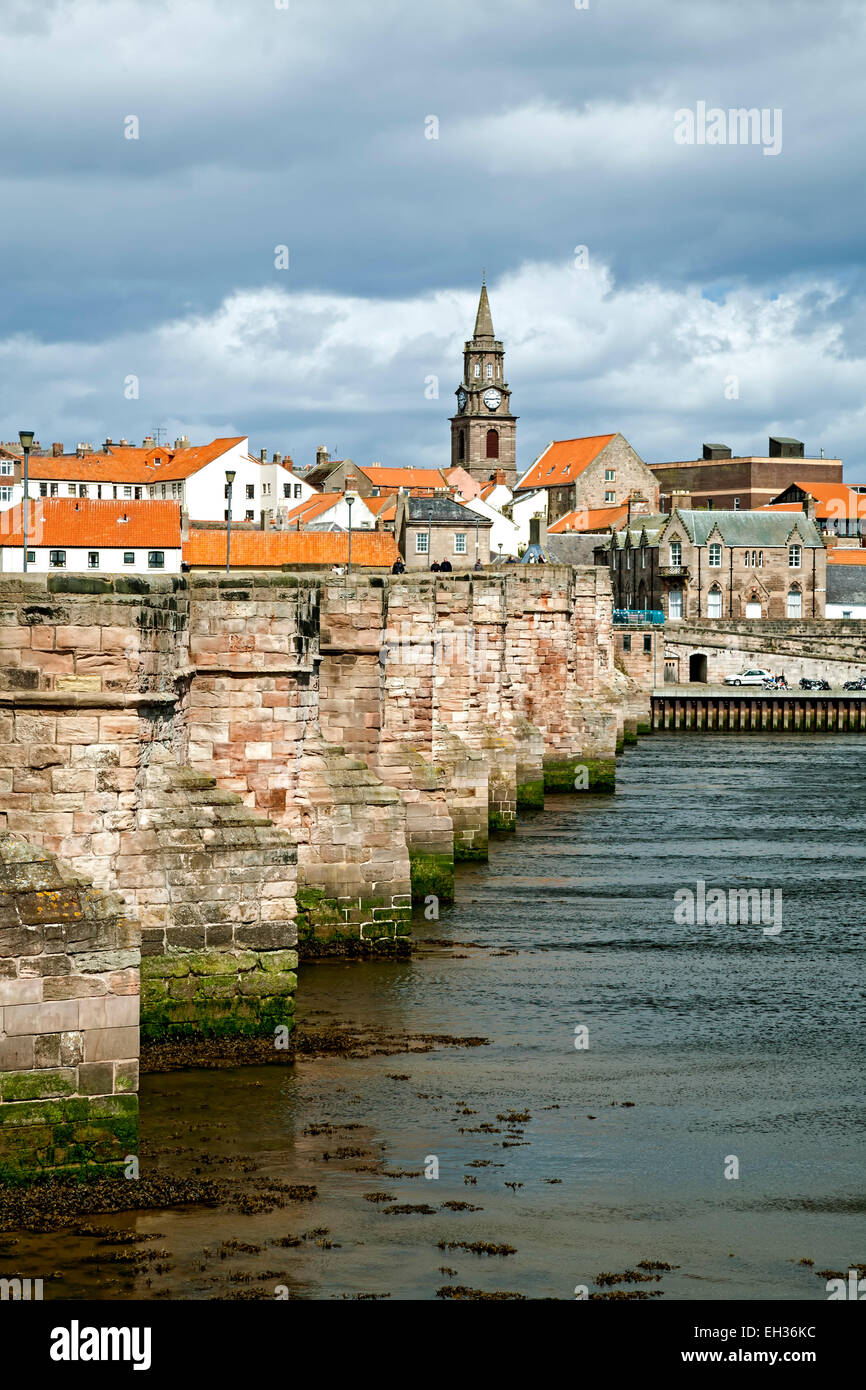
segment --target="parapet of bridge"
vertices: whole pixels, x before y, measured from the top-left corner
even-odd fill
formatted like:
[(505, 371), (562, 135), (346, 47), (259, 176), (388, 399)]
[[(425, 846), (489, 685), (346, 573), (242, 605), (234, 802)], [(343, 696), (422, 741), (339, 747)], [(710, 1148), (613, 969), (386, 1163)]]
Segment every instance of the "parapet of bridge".
[[(511, 831), (521, 809), (542, 806), (545, 792), (613, 788), (615, 754), (627, 733), (636, 686), (614, 665), (609, 578), (605, 569), (540, 566), (452, 576), (198, 575), (156, 579), (65, 575), (0, 577), (0, 827), (121, 904), (132, 951), (141, 948), (142, 1030), (146, 1038), (264, 1034), (291, 1029), (298, 955), (392, 953), (406, 948), (413, 900), (453, 897), (454, 861), (486, 856), (491, 832)], [(30, 978), (19, 938), (1, 938), (0, 980)]]

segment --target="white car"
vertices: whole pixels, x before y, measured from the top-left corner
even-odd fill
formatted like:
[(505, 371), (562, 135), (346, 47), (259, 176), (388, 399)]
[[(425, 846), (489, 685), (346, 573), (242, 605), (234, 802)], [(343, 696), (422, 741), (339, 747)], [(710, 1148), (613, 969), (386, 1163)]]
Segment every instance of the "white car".
[(761, 668), (747, 668), (738, 673), (725, 678), (725, 685), (742, 686), (760, 686), (767, 680), (773, 680), (773, 673)]

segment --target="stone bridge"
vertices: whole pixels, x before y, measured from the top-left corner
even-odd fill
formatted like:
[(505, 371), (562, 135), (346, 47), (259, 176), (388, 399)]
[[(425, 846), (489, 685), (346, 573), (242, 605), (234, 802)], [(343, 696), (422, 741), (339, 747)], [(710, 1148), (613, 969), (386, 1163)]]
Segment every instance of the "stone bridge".
[(544, 792), (613, 788), (615, 754), (648, 720), (648, 698), (614, 663), (609, 578), (604, 569), (543, 568), (440, 576), (193, 575), (185, 579), (52, 575), (0, 580), (0, 1174), (118, 1166), (135, 1148), (139, 1038), (179, 1040), (291, 1033), (299, 955), (335, 951), (359, 954), (405, 950), (413, 899), (453, 897), (455, 859), (486, 857), (489, 833), (512, 830), (519, 808), (543, 806)]

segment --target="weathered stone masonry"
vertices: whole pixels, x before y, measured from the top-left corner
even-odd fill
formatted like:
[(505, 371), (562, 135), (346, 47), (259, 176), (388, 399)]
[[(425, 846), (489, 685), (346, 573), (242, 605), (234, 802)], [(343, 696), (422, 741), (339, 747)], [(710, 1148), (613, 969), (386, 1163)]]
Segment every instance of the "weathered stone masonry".
[[(613, 666), (606, 571), (528, 567), (495, 574), (372, 578), (234, 574), (151, 580), (63, 575), (0, 580), (0, 821), (19, 864), (42, 865), (46, 877), (71, 875), (104, 930), (105, 914), (116, 913), (115, 941), (101, 941), (98, 971), (88, 951), (53, 949), (65, 919), (58, 914), (38, 970), (24, 947), (20, 883), (7, 887), (0, 933), (0, 977), (15, 1009), (56, 1002), (53, 993), (24, 1002), (39, 980), (71, 979), (82, 1000), (105, 997), (104, 1016), (126, 1013), (137, 995), (141, 949), (142, 1031), (148, 1037), (270, 1033), (292, 1023), (298, 952), (399, 950), (408, 932), (412, 897), (452, 896), (454, 860), (486, 855), (489, 831), (512, 829), (518, 807), (542, 805), (544, 790), (572, 790), (576, 785), (612, 786), (614, 754), (622, 742), (629, 680)], [(98, 1073), (81, 1072), (72, 1038), (94, 1025), (47, 1017), (28, 1038), (60, 1037), (58, 1065), (38, 1062), (0, 1027), (2, 1074), (59, 1073), (16, 1083), (0, 1105), (74, 1105), (79, 1118), (96, 1102), (132, 1123), (134, 1051), (113, 1024), (102, 1027)], [(63, 1166), (63, 1142), (42, 1132), (30, 1147), (35, 1162)], [(40, 1041), (39, 1057), (53, 1059), (57, 1046)], [(107, 1161), (108, 1139), (92, 1160)], [(92, 1074), (106, 1090), (89, 1092)]]

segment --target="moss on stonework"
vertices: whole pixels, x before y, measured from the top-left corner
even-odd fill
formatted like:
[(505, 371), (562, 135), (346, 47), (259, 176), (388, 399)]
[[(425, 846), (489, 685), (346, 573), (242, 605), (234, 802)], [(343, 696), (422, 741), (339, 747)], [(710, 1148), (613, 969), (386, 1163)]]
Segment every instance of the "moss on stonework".
[(52, 1173), (69, 1173), (84, 1180), (120, 1171), (130, 1155), (136, 1152), (138, 1141), (138, 1099), (136, 1095), (115, 1095), (95, 1098), (76, 1097), (65, 1100), (27, 1101), (0, 1106), (0, 1182), (29, 1182)]
[(596, 792), (613, 792), (615, 788), (615, 759), (575, 758), (558, 760), (552, 759), (544, 761), (544, 779), (545, 791), (565, 793), (586, 790)]
[(491, 831), (513, 831), (516, 826), (516, 815), (513, 813), (503, 813), (492, 810), (488, 812), (488, 829)]
[(452, 856), (444, 854), (423, 853), (409, 849), (411, 877), (411, 893), (413, 902), (422, 902), (430, 895), (436, 896), (441, 902), (452, 902), (454, 898), (454, 864)]
[(487, 860), (489, 856), (487, 836), (475, 836), (473, 843), (455, 841), (454, 852), (455, 862), (461, 862)]
[(294, 1026), (294, 1000), (292, 994), (274, 995), (235, 994), (228, 998), (202, 996), (193, 1000), (168, 999), (143, 1011), (141, 1025), (142, 1040), (157, 1041), (178, 1037), (187, 1038), (252, 1037), (271, 1035), (279, 1025), (290, 1029)]
[(625, 745), (633, 745), (637, 743), (638, 739), (637, 730), (627, 728), (624, 730), (623, 741)]
[(544, 781), (543, 777), (539, 779), (522, 783), (518, 783), (516, 791), (516, 800), (518, 809), (543, 808), (544, 804)]
[(646, 723), (638, 720), (637, 727), (637, 733), (640, 735), (649, 734), (653, 732), (651, 723)]

